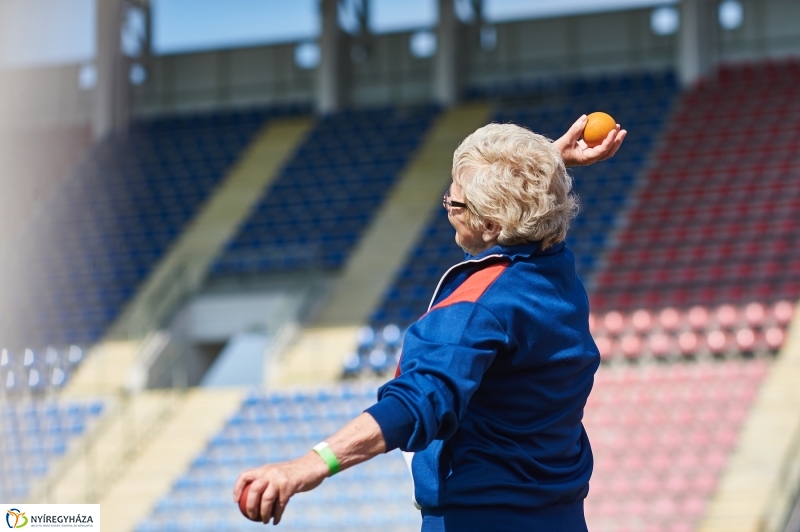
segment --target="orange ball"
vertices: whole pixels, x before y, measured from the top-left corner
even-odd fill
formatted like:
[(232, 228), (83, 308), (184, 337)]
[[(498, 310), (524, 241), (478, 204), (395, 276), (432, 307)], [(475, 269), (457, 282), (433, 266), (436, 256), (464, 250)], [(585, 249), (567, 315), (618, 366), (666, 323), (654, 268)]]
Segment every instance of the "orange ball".
[(584, 129), (583, 138), (588, 147), (594, 147), (599, 145), (603, 142), (610, 132), (616, 128), (616, 121), (609, 115), (602, 112), (595, 112), (588, 115), (588, 120)]

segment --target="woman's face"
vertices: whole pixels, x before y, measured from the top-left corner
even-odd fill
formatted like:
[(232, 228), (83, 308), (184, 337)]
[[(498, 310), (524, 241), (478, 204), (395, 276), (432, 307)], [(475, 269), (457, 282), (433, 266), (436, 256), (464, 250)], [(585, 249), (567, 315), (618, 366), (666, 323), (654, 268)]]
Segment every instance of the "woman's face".
[[(496, 239), (489, 242), (484, 241), (484, 231), (473, 229), (467, 222), (467, 209), (463, 207), (453, 206), (448, 207), (448, 219), (450, 223), (454, 228), (456, 232), (455, 239), (456, 244), (469, 254), (476, 255), (492, 246), (496, 243)], [(465, 203), (465, 197), (461, 188), (454, 180), (449, 188), (449, 200), (456, 202)]]

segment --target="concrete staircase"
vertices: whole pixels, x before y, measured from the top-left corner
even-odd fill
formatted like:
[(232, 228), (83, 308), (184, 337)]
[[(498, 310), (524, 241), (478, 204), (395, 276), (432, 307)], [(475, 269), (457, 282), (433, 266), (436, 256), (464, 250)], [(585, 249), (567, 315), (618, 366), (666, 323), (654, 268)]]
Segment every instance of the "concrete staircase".
[(313, 324), (301, 332), (293, 345), (281, 358), (271, 373), (271, 383), (277, 386), (332, 382), (340, 377), (343, 357), (355, 348), (355, 336), (357, 328), (366, 322), (370, 313), (378, 304), (436, 209), (440, 209), (441, 196), (451, 179), (452, 153), (465, 137), (490, 120), (490, 107), (484, 103), (457, 107), (443, 113), (429, 132), (421, 147), (401, 175), (375, 219), (350, 257), (341, 276), (335, 281), (330, 297)]
[(151, 441), (139, 447), (125, 474), (118, 482), (107, 485), (107, 489), (99, 499), (105, 532), (131, 532), (147, 516), (158, 499), (168, 493), (177, 477), (188, 469), (191, 462), (204, 448), (208, 440), (221, 429), (226, 419), (237, 411), (243, 399), (244, 391), (235, 389), (191, 389), (182, 399), (181, 404), (177, 405), (171, 417), (153, 437)]
[(698, 528), (698, 532), (782, 532), (800, 487), (800, 384), (800, 308), (797, 309), (787, 339), (763, 384), (742, 431), (737, 446), (704, 519)]

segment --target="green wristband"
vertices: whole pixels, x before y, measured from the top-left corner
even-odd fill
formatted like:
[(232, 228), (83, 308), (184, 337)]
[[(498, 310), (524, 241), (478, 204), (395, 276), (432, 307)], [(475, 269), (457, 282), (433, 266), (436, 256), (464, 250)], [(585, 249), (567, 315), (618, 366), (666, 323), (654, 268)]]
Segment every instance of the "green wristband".
[(323, 441), (312, 448), (313, 451), (316, 452), (329, 467), (330, 476), (334, 475), (340, 471), (340, 464), (336, 456), (328, 445), (328, 443)]

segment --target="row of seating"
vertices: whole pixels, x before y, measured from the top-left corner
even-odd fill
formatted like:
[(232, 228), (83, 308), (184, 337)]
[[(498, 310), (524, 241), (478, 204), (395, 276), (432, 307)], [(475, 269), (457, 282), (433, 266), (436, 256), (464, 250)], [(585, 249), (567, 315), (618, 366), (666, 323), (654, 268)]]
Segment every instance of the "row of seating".
[(6, 397), (0, 403), (0, 475), (0, 499), (7, 501), (23, 501), (28, 494), (32, 484), (46, 476), (54, 460), (64, 455), (69, 447), (102, 413), (105, 405), (100, 401), (74, 402), (59, 402), (52, 400), (39, 400), (11, 399)]
[(284, 270), (335, 269), (341, 266), (408, 159), (421, 141), (437, 111), (434, 105), (412, 108), (383, 108), (345, 112), (322, 118), (301, 144), (213, 269), (214, 276), (261, 274)]
[[(728, 304), (712, 307), (697, 305), (685, 310), (668, 306), (656, 312), (641, 308), (631, 313), (615, 311), (590, 314), (590, 330), (604, 361), (628, 361), (673, 360), (689, 357), (760, 355), (775, 354), (786, 340), (787, 328), (793, 317), (796, 306), (788, 301), (780, 301), (770, 306), (755, 302), (742, 306)], [(399, 361), (404, 332), (394, 323), (377, 330), (365, 325), (358, 331), (358, 350), (348, 355), (343, 362), (343, 375), (349, 378), (391, 374)]]
[(5, 349), (0, 350), (0, 399), (24, 397), (40, 397), (53, 394), (67, 383), (76, 366), (83, 360), (84, 352), (81, 347), (73, 345), (65, 348), (59, 348), (51, 346), (41, 350), (27, 349), (16, 351)]

